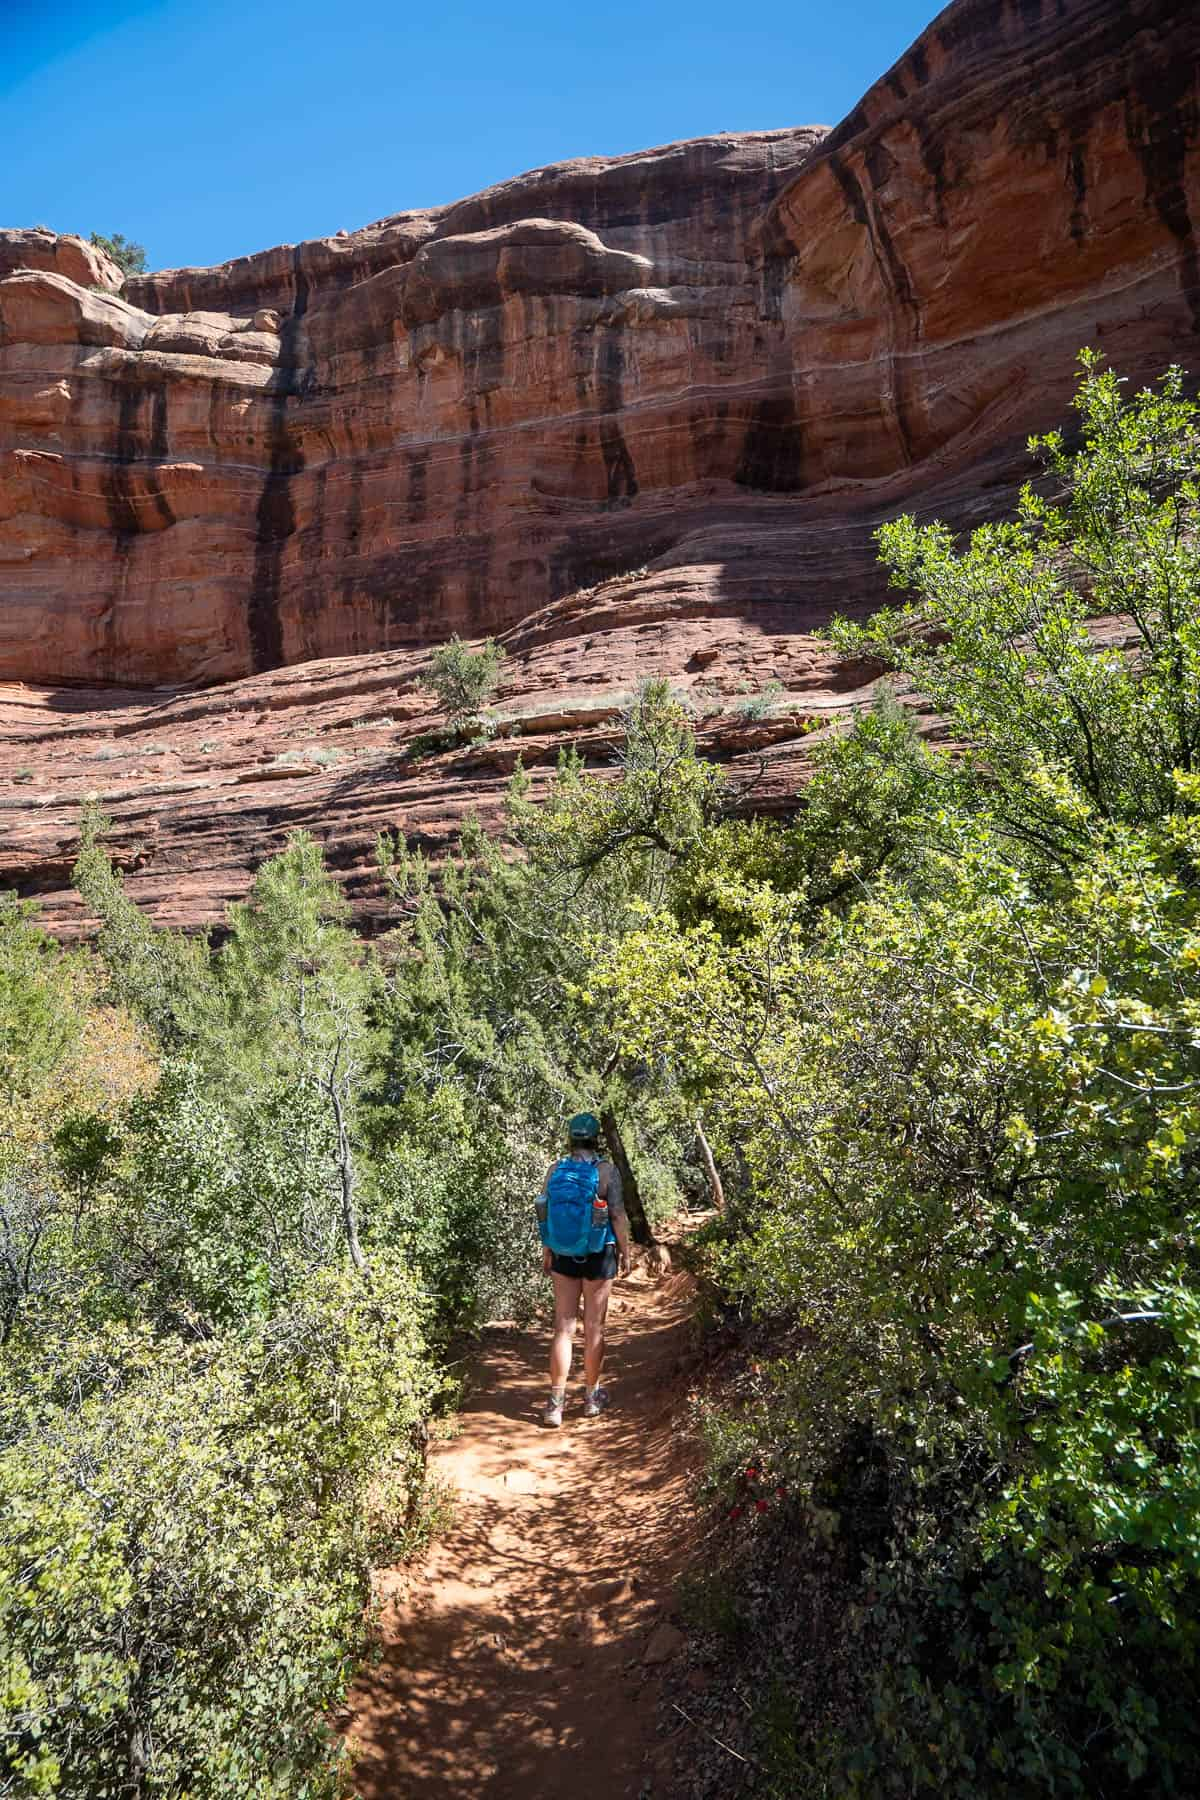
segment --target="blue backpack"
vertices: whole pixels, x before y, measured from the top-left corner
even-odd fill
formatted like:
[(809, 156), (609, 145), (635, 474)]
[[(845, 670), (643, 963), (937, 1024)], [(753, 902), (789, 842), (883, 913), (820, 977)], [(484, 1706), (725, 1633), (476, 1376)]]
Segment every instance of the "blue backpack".
[(556, 1255), (581, 1258), (603, 1249), (611, 1238), (607, 1198), (599, 1194), (599, 1165), (567, 1156), (559, 1161), (551, 1171), (536, 1207), (541, 1241)]

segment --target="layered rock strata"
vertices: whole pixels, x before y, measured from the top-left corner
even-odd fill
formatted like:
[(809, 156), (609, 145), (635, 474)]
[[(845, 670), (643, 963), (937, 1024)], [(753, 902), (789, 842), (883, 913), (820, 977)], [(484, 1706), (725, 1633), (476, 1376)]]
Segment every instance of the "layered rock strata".
[(1154, 378), (1172, 361), (1196, 361), (1200, 301), (1200, 10), (1186, 0), (957, 0), (819, 146), (763, 217), (765, 289), (777, 294), (793, 391), (794, 485), (800, 490), (825, 480), (880, 481), (910, 468), (932, 492), (947, 461), (966, 467), (988, 446), (1011, 443), (1061, 417), (1069, 401), (1078, 349), (1091, 344), (1134, 380)]
[(527, 175), (448, 209), (404, 214), (347, 237), (273, 251), (214, 271), (180, 271), (127, 282), (120, 298), (98, 293), (42, 268), (0, 281), (5, 586), (0, 625), (0, 667), (23, 678), (148, 682), (225, 678), (322, 656), (358, 653), (501, 629), (548, 601), (661, 554), (719, 490), (736, 492), (778, 332), (762, 321), (750, 240), (764, 210), (821, 134), (800, 130), (690, 143), (615, 161), (591, 159)]
[(0, 889), (15, 885), (39, 903), (45, 921), (61, 935), (74, 935), (84, 922), (69, 884), (83, 802), (96, 801), (115, 824), (108, 841), (131, 890), (160, 922), (188, 926), (219, 920), (227, 903), (243, 895), (255, 869), (299, 827), (318, 837), (364, 922), (386, 915), (386, 898), (373, 861), (377, 834), (398, 832), (436, 861), (453, 851), (455, 835), (468, 813), (498, 827), (506, 783), (519, 758), (537, 784), (551, 775), (561, 749), (570, 745), (600, 774), (614, 766), (622, 709), (646, 674), (668, 673), (691, 695), (703, 749), (727, 766), (734, 785), (755, 808), (786, 809), (793, 805), (802, 748), (817, 742), (847, 705), (868, 700), (870, 669), (839, 670), (832, 679), (826, 647), (797, 633), (777, 632), (769, 604), (717, 620), (677, 592), (642, 592), (616, 582), (601, 596), (603, 657), (596, 666), (594, 633), (559, 637), (555, 608), (537, 617), (512, 656), (493, 710), (495, 737), (413, 756), (416, 739), (439, 736), (446, 726), (421, 683), (426, 653), (402, 651), (326, 660), (193, 692), (0, 687), (0, 762), (25, 759), (0, 801)]
[[(907, 507), (965, 524), (1004, 509), (1024, 468), (1024, 438), (1064, 418), (1079, 346), (1091, 342), (1136, 382), (1177, 361), (1200, 373), (1200, 10), (1179, 0), (955, 0), (841, 125), (706, 139), (616, 160), (590, 159), (536, 171), (459, 203), (210, 269), (166, 272), (124, 283), (83, 244), (38, 231), (0, 234), (0, 677), (37, 685), (8, 693), (0, 749), (12, 809), (0, 825), (0, 876), (46, 896), (57, 919), (80, 793), (104, 794), (136, 887), (168, 917), (209, 919), (292, 822), (317, 822), (372, 908), (363, 846), (381, 820), (440, 845), (466, 807), (493, 809), (511, 745), (411, 765), (404, 736), (430, 722), (417, 684), (425, 647), (455, 632), (506, 634), (510, 706), (528, 706), (546, 729), (515, 731), (535, 757), (580, 734), (578, 705), (659, 669), (689, 683), (707, 643), (723, 660), (705, 732), (718, 753), (738, 758), (741, 702), (773, 670), (783, 685), (759, 796), (774, 806), (794, 797), (813, 718), (855, 691), (810, 635), (832, 612), (884, 599), (870, 536), (879, 520)], [(301, 753), (347, 731), (380, 681), (392, 723), (344, 757), (308, 764)], [(583, 734), (600, 762), (612, 721), (595, 718)], [(141, 689), (221, 683), (204, 697)]]

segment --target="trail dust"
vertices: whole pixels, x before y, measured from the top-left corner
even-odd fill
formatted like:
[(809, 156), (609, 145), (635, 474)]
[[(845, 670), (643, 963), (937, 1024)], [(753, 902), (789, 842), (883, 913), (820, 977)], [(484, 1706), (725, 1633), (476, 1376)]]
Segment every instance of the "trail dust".
[(434, 1447), (432, 1469), (457, 1489), (456, 1523), (416, 1569), (382, 1574), (381, 1660), (362, 1673), (350, 1698), (349, 1738), (359, 1753), (354, 1786), (361, 1800), (428, 1800), (432, 1797), (486, 1796), (486, 1800), (635, 1800), (666, 1795), (669, 1771), (680, 1746), (657, 1732), (658, 1676), (680, 1642), (669, 1620), (671, 1593), (690, 1539), (687, 1454), (673, 1432), (692, 1306), (691, 1278), (639, 1268), (613, 1288), (605, 1376), (614, 1405), (597, 1420), (584, 1420), (580, 1332), (564, 1424), (557, 1433), (538, 1427), (547, 1388), (548, 1332), (489, 1329), (457, 1437)]

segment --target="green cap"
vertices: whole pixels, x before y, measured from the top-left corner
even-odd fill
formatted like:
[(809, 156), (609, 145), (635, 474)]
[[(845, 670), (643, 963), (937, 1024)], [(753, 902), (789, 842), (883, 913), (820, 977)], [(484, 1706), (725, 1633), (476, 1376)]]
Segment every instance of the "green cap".
[(573, 1141), (590, 1141), (599, 1137), (601, 1128), (599, 1120), (592, 1113), (584, 1112), (572, 1117), (568, 1123), (568, 1136)]

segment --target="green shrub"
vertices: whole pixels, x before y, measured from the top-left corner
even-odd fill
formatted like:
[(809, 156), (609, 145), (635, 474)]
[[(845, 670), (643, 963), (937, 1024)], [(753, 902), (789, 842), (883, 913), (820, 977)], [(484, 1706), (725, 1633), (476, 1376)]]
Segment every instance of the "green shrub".
[(372, 1243), (370, 1269), (353, 1270), (356, 1201), (370, 1179), (357, 1165), (357, 1111), (370, 981), (314, 844), (302, 837), (262, 872), (217, 949), (156, 930), (126, 897), (91, 816), (86, 822), (78, 876), (102, 922), (97, 953), (63, 953), (9, 897), (0, 897), (0, 1662), (0, 1793), (332, 1796), (342, 1760), (323, 1723), (361, 1644), (369, 1551), (416, 1549), (438, 1517), (437, 1495), (423, 1495), (423, 1421), (438, 1383), (423, 1340), (429, 1304), (387, 1243)]
[[(900, 520), (880, 533), (885, 558), (918, 598), (868, 625), (836, 627), (839, 647), (887, 660), (951, 721), (962, 755), (923, 749), (895, 707), (881, 707), (819, 752), (802, 813), (786, 827), (724, 819), (699, 832), (670, 881), (589, 975), (617, 1011), (625, 1053), (671, 1072), (702, 1108), (717, 1153), (732, 1170), (730, 1211), (709, 1258), (733, 1316), (776, 1338), (776, 1354), (730, 1418), (709, 1418), (710, 1486), (729, 1511), (729, 1549), (718, 1575), (746, 1621), (736, 1671), (763, 1695), (748, 1726), (768, 1793), (791, 1796), (1182, 1795), (1195, 1790), (1200, 1742), (1190, 1703), (1200, 1639), (1200, 1441), (1195, 1432), (1200, 1216), (1200, 415), (1177, 373), (1131, 399), (1088, 358), (1078, 401), (1083, 433), (1072, 452), (1056, 434), (1041, 446), (1066, 498), (1053, 507), (1026, 489), (1014, 522), (980, 528), (961, 549), (945, 528)], [(743, 1505), (736, 1484), (750, 1467), (777, 1475), (792, 1532), (775, 1529), (770, 1500)], [(1101, 607), (1132, 618), (1131, 648), (1098, 645), (1089, 619)]]
[(492, 638), (487, 639), (478, 651), (473, 652), (456, 635), (431, 654), (426, 684), (432, 689), (451, 726), (458, 726), (476, 718), (480, 710), (496, 691), (506, 653)]
[[(448, 1514), (447, 1496), (423, 1482), (424, 1413), (448, 1392), (436, 1364), (451, 1336), (492, 1317), (526, 1317), (546, 1295), (531, 1206), (564, 1117), (587, 1103), (626, 1119), (632, 1156), (643, 1154), (651, 1204), (669, 1202), (678, 1101), (665, 1102), (651, 1074), (622, 1062), (607, 1008), (576, 991), (594, 924), (623, 921), (644, 877), (606, 858), (585, 884), (559, 850), (572, 842), (565, 809), (594, 810), (592, 793), (564, 769), (560, 817), (541, 838), (513, 793), (513, 828), (528, 836), (529, 861), (466, 828), (460, 858), (437, 876), (394, 844), (380, 858), (397, 900), (398, 930), (383, 942), (363, 944), (313, 839), (301, 833), (263, 867), (213, 943), (155, 927), (130, 899), (102, 841), (108, 825), (93, 809), (84, 815), (75, 880), (100, 929), (94, 948), (66, 955), (15, 902), (0, 901), (0, 1337), (0, 1628), (5, 1644), (0, 1793), (315, 1796), (335, 1791), (339, 1761), (322, 1724), (360, 1647), (366, 1559), (412, 1554)], [(684, 752), (684, 781), (712, 788), (677, 731), (659, 741), (637, 724), (631, 761), (644, 820), (655, 829), (652, 759)], [(702, 819), (698, 797), (672, 814), (685, 838)], [(609, 797), (597, 792), (596, 827), (607, 830)]]
[(108, 235), (92, 232), (89, 242), (110, 257), (126, 276), (145, 273), (147, 269), (146, 251), (144, 247), (119, 233)]
[(777, 710), (784, 690), (779, 679), (771, 679), (762, 688), (737, 699), (733, 709), (737, 717), (747, 721), (759, 721), (769, 717)]
[(533, 1155), (513, 1155), (513, 1145), (499, 1134), (470, 1129), (460, 1121), (444, 1138), (427, 1131), (401, 1137), (390, 1146), (381, 1163), (377, 1198), (368, 1217), (368, 1236), (402, 1245), (424, 1281), (446, 1335), (494, 1318), (528, 1319), (545, 1292), (532, 1210), (523, 1197), (536, 1193), (546, 1170)]
[(117, 1328), (87, 1340), (9, 1343), (0, 1478), (0, 1617), (5, 1645), (0, 1705), (0, 1791), (16, 1794), (258, 1796), (290, 1800), (335, 1794), (341, 1757), (322, 1718), (347, 1682), (366, 1595), (367, 1494), (370, 1477), (385, 1450), (419, 1423), (429, 1398), (415, 1294), (400, 1265), (377, 1262), (370, 1293), (350, 1273), (323, 1272), (256, 1335), (160, 1346), (141, 1329)]

